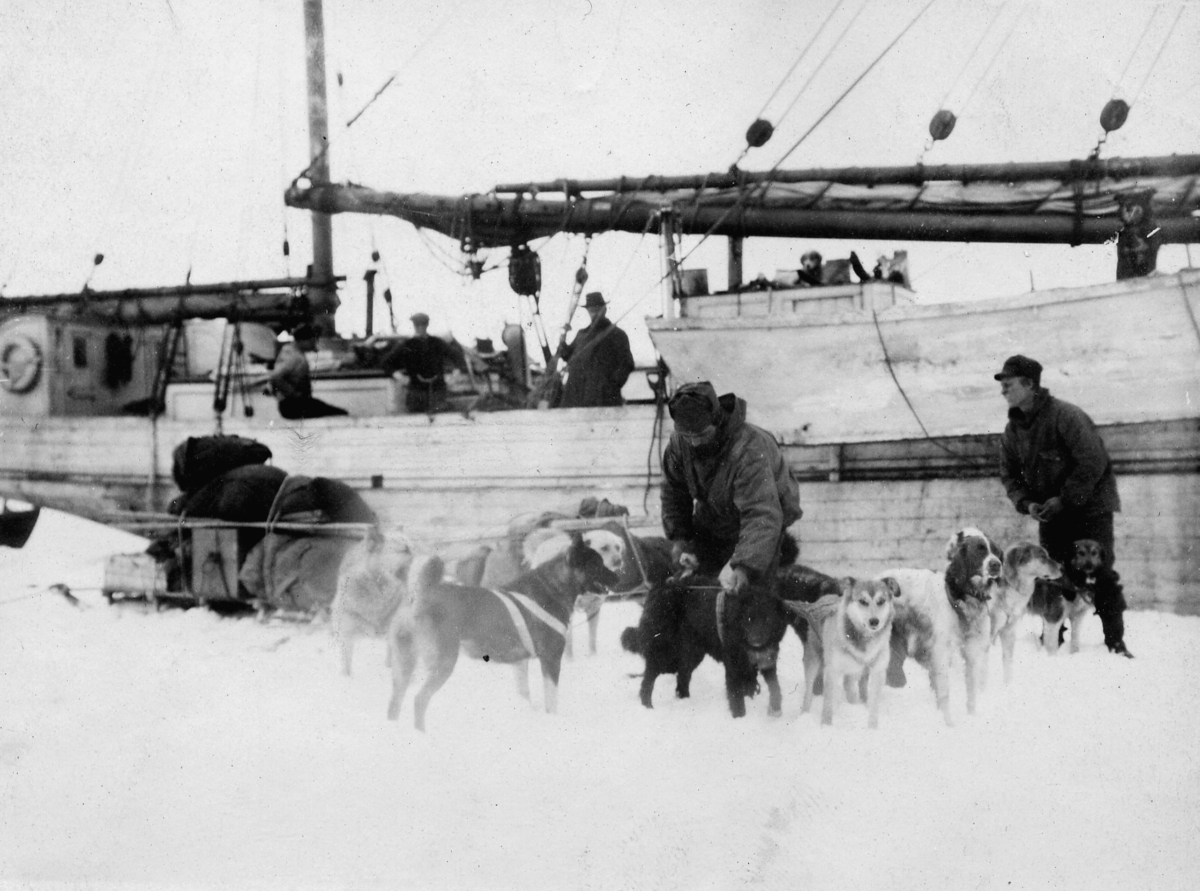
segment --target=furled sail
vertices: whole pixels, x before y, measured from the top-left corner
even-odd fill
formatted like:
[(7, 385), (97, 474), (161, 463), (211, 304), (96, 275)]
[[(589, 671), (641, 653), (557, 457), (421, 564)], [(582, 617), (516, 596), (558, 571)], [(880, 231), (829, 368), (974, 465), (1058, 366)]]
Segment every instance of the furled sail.
[(431, 228), (472, 248), (514, 245), (561, 232), (592, 234), (608, 231), (645, 232), (666, 209), (672, 211), (678, 231), (688, 234), (784, 237), (1081, 244), (1111, 241), (1123, 227), (1118, 211), (1125, 199), (1146, 197), (1162, 243), (1200, 242), (1200, 154), (1151, 158), (1082, 160), (1052, 163), (821, 169), (756, 173), (737, 171), (697, 176), (570, 180), (498, 186), (492, 193), (457, 196), (383, 192), (355, 184), (293, 183), (284, 197), (289, 206), (331, 214), (347, 212), (397, 216), (420, 228)]
[(131, 325), (165, 324), (190, 319), (231, 319), (241, 321), (292, 323), (309, 320), (311, 308), (307, 292), (313, 283), (307, 279), (288, 278), (226, 283), (112, 291), (85, 291), (81, 293), (0, 298), (0, 316), (32, 312), (56, 318), (80, 318)]

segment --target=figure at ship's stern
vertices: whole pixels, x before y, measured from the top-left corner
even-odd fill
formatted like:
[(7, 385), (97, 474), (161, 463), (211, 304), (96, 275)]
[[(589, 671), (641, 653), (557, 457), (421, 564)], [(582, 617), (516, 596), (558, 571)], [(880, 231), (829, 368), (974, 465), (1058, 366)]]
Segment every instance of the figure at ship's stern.
[(1117, 262), (1116, 279), (1120, 280), (1150, 275), (1156, 271), (1157, 254), (1162, 240), (1159, 231), (1152, 217), (1151, 192), (1139, 192), (1118, 196), (1118, 212), (1122, 225), (1117, 237)]

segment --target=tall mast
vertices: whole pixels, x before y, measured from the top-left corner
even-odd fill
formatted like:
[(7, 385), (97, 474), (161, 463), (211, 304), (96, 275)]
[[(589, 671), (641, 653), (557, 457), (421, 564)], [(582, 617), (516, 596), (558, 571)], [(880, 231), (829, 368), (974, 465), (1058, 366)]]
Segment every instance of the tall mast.
[[(308, 172), (310, 181), (314, 184), (329, 184), (327, 100), (322, 0), (304, 0), (310, 151), (311, 164)], [(311, 213), (312, 225), (312, 263), (311, 278), (319, 284), (310, 288), (309, 293), (314, 313), (314, 321), (318, 328), (328, 335), (336, 332), (334, 314), (339, 302), (334, 284), (331, 216), (326, 213), (315, 211)]]

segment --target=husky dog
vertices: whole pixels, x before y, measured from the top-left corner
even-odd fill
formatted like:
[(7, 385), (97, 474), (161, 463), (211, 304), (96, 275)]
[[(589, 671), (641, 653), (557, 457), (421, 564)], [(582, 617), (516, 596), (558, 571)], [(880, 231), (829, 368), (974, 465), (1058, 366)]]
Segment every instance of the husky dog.
[[(1039, 579), (1059, 579), (1062, 574), (1060, 565), (1051, 558), (1044, 548), (1032, 542), (1019, 542), (1005, 549), (1003, 560), (1003, 584), (989, 603), (992, 622), (992, 641), (1001, 640), (1004, 678), (1005, 683), (1011, 683), (1013, 657), (1018, 626), (1029, 606)], [(1057, 643), (1057, 625), (1054, 630), (1054, 638)]]
[[(622, 537), (607, 529), (594, 529), (582, 532), (584, 542), (600, 555), (608, 569), (619, 576), (625, 566), (626, 544)], [(540, 537), (535, 546), (530, 547), (530, 542), (541, 530), (535, 530), (526, 541), (525, 560), (529, 567), (541, 566), (570, 547), (571, 539), (567, 533), (557, 530), (547, 530), (552, 534)], [(596, 656), (599, 616), (601, 607), (607, 597), (607, 593), (584, 593), (576, 600), (576, 609), (585, 615), (588, 626), (589, 653)], [(573, 634), (567, 633), (565, 655), (573, 659)]]
[(878, 727), (879, 706), (888, 656), (894, 611), (894, 599), (900, 589), (895, 579), (886, 577), (878, 580), (841, 579), (841, 596), (825, 594), (811, 604), (798, 601), (784, 601), (785, 607), (807, 620), (809, 627), (804, 649), (805, 689), (802, 711), (810, 711), (814, 694), (814, 687), (819, 671), (823, 676), (823, 695), (822, 724), (832, 725), (835, 703), (844, 690), (850, 703), (858, 703), (859, 679), (865, 674), (867, 678), (868, 727)]
[(428, 674), (414, 701), (414, 725), (424, 731), (425, 713), (430, 700), (451, 676), (461, 651), (476, 659), (515, 665), (519, 694), (529, 700), (528, 663), (532, 657), (540, 661), (544, 685), (544, 707), (549, 714), (557, 711), (557, 692), (567, 624), (578, 595), (588, 592), (599, 593), (616, 582), (616, 576), (604, 564), (602, 558), (576, 534), (565, 552), (522, 575), (500, 590), (462, 585), (443, 579), (444, 565), (436, 555), (411, 573), (410, 596), (396, 611), (387, 633), (394, 688), (386, 716), (395, 721), (418, 662), (423, 662)]
[(354, 641), (359, 636), (383, 637), (394, 613), (407, 594), (407, 575), (414, 558), (408, 540), (398, 535), (386, 535), (377, 527), (372, 527), (362, 541), (347, 551), (339, 569), (336, 595), (330, 607), (331, 629), (340, 646), (343, 675), (351, 676)]

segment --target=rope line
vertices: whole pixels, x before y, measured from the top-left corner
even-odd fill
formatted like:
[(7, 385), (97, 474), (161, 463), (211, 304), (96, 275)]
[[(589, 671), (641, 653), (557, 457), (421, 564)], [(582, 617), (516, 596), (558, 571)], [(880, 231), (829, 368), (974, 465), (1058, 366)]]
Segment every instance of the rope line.
[(1161, 4), (1156, 4), (1133, 49), (1125, 65), (1115, 83), (1113, 93), (1111, 98), (1115, 98), (1126, 75), (1161, 7)]
[(950, 95), (958, 85), (970, 64), (975, 59), (985, 40), (990, 33), (1006, 7), (1008, 0), (1004, 1), (993, 15), (984, 29), (982, 34), (965, 61), (941, 100), (940, 107), (945, 107)]
[(804, 92), (810, 85), (825, 64), (838, 48), (853, 26), (869, 4), (871, 0), (865, 0), (858, 10), (846, 25), (833, 44), (825, 54), (793, 100), (781, 116), (780, 123), (792, 111)]
[(874, 325), (881, 348), (885, 364), (891, 378), (921, 430), (925, 438), (947, 454), (958, 459), (968, 461), (973, 467), (980, 468), (986, 466), (965, 455), (957, 452), (941, 443), (930, 434), (897, 377), (882, 332), (878, 319), (876, 310), (872, 309), (872, 314)]
[(792, 75), (837, 12), (838, 6), (834, 5), (826, 17), (777, 86), (766, 101), (756, 117), (761, 118), (765, 113), (767, 108), (780, 92), (787, 81)]
[(1131, 107), (1137, 100), (1150, 77), (1168, 43), (1173, 35), (1175, 29), (1184, 11), (1184, 6), (1181, 5), (1173, 22), (1168, 30), (1168, 34), (1164, 39), (1137, 91), (1130, 100)]
[(936, 0), (929, 0), (926, 4), (906, 26), (882, 51), (867, 67), (771, 168), (760, 182), (739, 192), (739, 197), (713, 224), (696, 245), (680, 259), (679, 265), (686, 261), (734, 212), (744, 207), (749, 199), (757, 194), (764, 194), (771, 184), (771, 175), (778, 171), (784, 162), (825, 120), (923, 16)]

